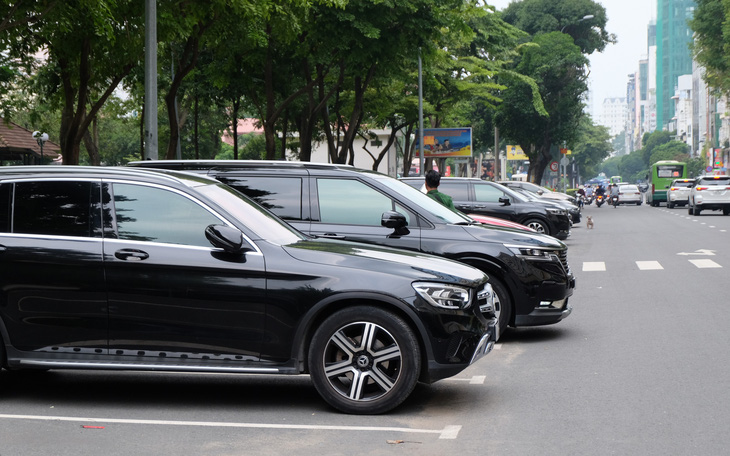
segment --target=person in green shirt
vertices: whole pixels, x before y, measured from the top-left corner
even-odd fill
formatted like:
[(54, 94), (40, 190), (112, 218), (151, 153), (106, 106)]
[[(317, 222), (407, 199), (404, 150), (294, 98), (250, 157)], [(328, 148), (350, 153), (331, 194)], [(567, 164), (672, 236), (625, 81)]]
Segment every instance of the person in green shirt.
[(438, 187), (440, 184), (440, 174), (434, 170), (430, 170), (426, 172), (425, 179), (425, 184), (428, 196), (445, 206), (453, 210), (456, 210), (451, 197), (438, 191)]

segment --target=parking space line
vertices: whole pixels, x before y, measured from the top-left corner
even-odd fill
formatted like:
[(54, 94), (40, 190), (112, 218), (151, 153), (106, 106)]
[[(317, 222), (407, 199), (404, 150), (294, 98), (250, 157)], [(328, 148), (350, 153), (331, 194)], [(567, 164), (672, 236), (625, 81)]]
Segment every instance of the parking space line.
[(715, 262), (709, 259), (698, 259), (694, 260), (688, 260), (698, 268), (722, 268), (722, 266)]
[(606, 269), (605, 262), (584, 262), (583, 265), (582, 270), (585, 272), (595, 272), (606, 271)]
[(438, 434), (440, 439), (456, 439), (461, 429), (462, 425), (448, 425), (440, 430), (421, 429), (396, 427), (322, 425), (295, 425), (255, 423), (212, 422), (198, 421), (143, 420), (127, 419), (99, 418), (52, 416), (16, 415), (0, 414), (0, 419), (34, 420), (43, 421), (60, 421), (94, 423), (136, 424), (151, 425), (178, 426), (215, 427), (250, 428), (278, 429), (359, 431), (392, 432), (430, 434)]
[(640, 270), (662, 270), (664, 269), (658, 261), (636, 261), (635, 263)]

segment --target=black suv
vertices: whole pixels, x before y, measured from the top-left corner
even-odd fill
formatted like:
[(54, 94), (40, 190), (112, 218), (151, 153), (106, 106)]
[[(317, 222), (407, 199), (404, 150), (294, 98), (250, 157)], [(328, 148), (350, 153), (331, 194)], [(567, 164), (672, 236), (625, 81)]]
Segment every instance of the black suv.
[[(475, 178), (442, 178), (439, 187), (439, 191), (452, 197), (454, 205), (457, 209), (468, 214), (475, 214), (495, 217), (513, 221), (529, 227), (540, 233), (547, 234), (562, 240), (566, 239), (570, 235), (571, 221), (570, 216), (566, 210), (557, 205), (534, 202), (510, 189), (498, 184)], [(424, 184), (424, 177), (412, 177), (400, 179), (404, 182), (416, 188), (422, 188)]]
[(483, 271), (463, 264), (424, 254), (334, 240), (308, 238), (238, 192), (208, 177), (166, 171), (124, 168), (47, 166), (39, 167), (0, 167), (0, 366), (10, 369), (119, 369), (282, 374), (309, 373), (317, 390), (330, 405), (349, 413), (382, 413), (398, 405), (410, 394), (418, 380), (430, 382), (456, 374), (490, 351), (498, 336), (491, 288)]
[(549, 236), (506, 228), (490, 228), (443, 206), (419, 191), (389, 176), (344, 165), (333, 165), (304, 162), (250, 161), (164, 161), (134, 162), (129, 165), (185, 170), (207, 174), (241, 191), (272, 211), (306, 234), (324, 238), (342, 239), (396, 247), (424, 253), (436, 254), (475, 266), (488, 274), (496, 295), (495, 307), (499, 316), (500, 332), (509, 325), (526, 326), (553, 324), (568, 316), (573, 308), (567, 303), (576, 285), (568, 264), (566, 245)]

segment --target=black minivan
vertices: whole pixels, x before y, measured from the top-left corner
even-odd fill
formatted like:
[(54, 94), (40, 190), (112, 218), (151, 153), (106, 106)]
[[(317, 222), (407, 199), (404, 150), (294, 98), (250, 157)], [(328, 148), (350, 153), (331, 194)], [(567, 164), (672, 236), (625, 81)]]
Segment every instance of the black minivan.
[(310, 374), (317, 391), (331, 406), (348, 413), (369, 414), (387, 412), (408, 397), (418, 381), (431, 382), (456, 374), (490, 351), (498, 336), (491, 287), (483, 271), (457, 262), (420, 253), (328, 239), (307, 237), (232, 188), (204, 176), (160, 170), (66, 166), (0, 167), (0, 367), (10, 369), (90, 369), (283, 374)]
[(160, 160), (133, 162), (129, 166), (177, 169), (209, 175), (251, 197), (304, 233), (321, 238), (341, 239), (395, 247), (412, 251), (439, 255), (475, 266), (488, 274), (496, 295), (495, 307), (499, 316), (500, 332), (508, 326), (529, 326), (554, 324), (568, 316), (572, 309), (567, 300), (573, 294), (575, 280), (568, 263), (566, 244), (552, 237), (516, 229), (488, 227), (441, 205), (414, 188), (387, 175), (346, 165), (277, 161)]

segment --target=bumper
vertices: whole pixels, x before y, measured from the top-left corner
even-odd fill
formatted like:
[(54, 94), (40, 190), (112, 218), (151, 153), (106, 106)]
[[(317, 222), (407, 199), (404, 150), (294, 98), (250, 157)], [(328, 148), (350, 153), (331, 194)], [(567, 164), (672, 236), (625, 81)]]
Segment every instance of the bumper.
[(462, 362), (451, 364), (440, 363), (434, 360), (429, 360), (428, 365), (428, 378), (421, 378), (422, 382), (432, 383), (445, 378), (451, 377), (457, 374), (492, 351), (496, 342), (499, 337), (499, 331), (496, 319), (490, 320), (486, 330), (480, 337), (474, 338), (474, 333), (464, 334), (459, 337), (454, 337), (451, 342), (456, 347), (456, 351), (462, 354), (471, 353), (468, 362)]
[(524, 315), (519, 315), (515, 316), (515, 326), (538, 326), (554, 324), (559, 322), (568, 317), (572, 312), (572, 307), (568, 303), (567, 298), (562, 308), (555, 308), (551, 305), (547, 306), (541, 306), (534, 309), (530, 314)]

